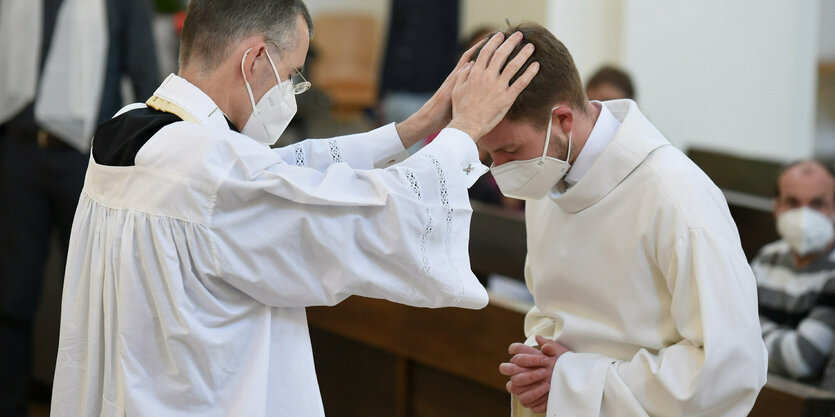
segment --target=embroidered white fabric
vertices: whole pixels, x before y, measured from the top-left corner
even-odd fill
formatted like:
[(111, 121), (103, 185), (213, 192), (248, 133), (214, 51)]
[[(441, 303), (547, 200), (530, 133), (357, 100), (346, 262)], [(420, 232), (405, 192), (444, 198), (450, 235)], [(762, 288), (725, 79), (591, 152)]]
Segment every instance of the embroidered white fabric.
[[(430, 264), (426, 252), (426, 246), (430, 235), (434, 227), (430, 209), (426, 207), (426, 220), (425, 227), (420, 240), (421, 264), (421, 271), (425, 273), (429, 273)], [(403, 170), (404, 174), (409, 181), (412, 190), (418, 199), (422, 201), (422, 192), (416, 176), (413, 170), (406, 168)]]
[(333, 163), (338, 163), (342, 162), (342, 158), (338, 143), (335, 139), (329, 139), (328, 142), (329, 147)]
[(422, 198), (421, 190), (416, 177), (413, 170), (407, 168), (404, 169), (404, 173), (409, 181), (412, 189), (415, 194), (420, 201)]
[(426, 154), (435, 167), (439, 178), (440, 194), (441, 202), (446, 211), (446, 232), (444, 243), (446, 253), (451, 262), (451, 246), (452, 224), (454, 210), (449, 203), (447, 186), (444, 172), (438, 160), (432, 154)]
[(295, 165), (301, 167), (305, 166), (305, 157), (303, 148), (301, 144), (298, 143), (293, 145), (293, 148), (295, 156)]

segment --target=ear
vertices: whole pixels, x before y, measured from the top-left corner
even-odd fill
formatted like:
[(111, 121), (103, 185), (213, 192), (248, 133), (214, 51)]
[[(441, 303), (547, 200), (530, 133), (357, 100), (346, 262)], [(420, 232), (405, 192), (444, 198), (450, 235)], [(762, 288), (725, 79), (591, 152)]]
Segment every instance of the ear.
[(573, 131), (575, 120), (575, 116), (574, 112), (571, 108), (564, 104), (560, 103), (556, 108), (552, 110), (552, 115), (554, 127), (558, 124), (563, 132), (569, 132)]
[(257, 71), (259, 61), (265, 56), (266, 45), (263, 39), (256, 40), (254, 39), (245, 39), (237, 49), (241, 53), (237, 54), (242, 58), (241, 70), (244, 78), (251, 83), (254, 75)]

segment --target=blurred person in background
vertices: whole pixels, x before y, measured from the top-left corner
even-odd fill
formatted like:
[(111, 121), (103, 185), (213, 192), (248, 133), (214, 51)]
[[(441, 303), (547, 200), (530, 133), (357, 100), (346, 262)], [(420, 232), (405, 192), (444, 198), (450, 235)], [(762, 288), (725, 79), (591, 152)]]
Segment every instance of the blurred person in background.
[(27, 399), (33, 352), (32, 327), (40, 296), (50, 235), (56, 233), (65, 256), (73, 217), (80, 195), (89, 158), (90, 142), (94, 126), (112, 117), (124, 105), (121, 92), (122, 78), (129, 77), (136, 98), (148, 98), (158, 83), (155, 47), (151, 33), (151, 6), (148, 0), (0, 0), (0, 34), (3, 44), (0, 54), (0, 205), (0, 416), (27, 416)]
[[(427, 102), (455, 64), (459, 38), (460, 0), (391, 0), (387, 42), (383, 59), (380, 89), (381, 105), (381, 120), (385, 123), (404, 120), (414, 113)], [(424, 142), (418, 142), (408, 150), (412, 154), (423, 146)]]
[(510, 345), (511, 362), (499, 365), (500, 372), (509, 377), (507, 388), (513, 395), (514, 415), (646, 417), (651, 416), (744, 416), (750, 411), (766, 378), (767, 360), (757, 317), (756, 285), (723, 194), (698, 167), (676, 148), (650, 123), (632, 100), (588, 101), (571, 54), (555, 36), (538, 24), (527, 24), (516, 27), (536, 49), (530, 60), (540, 63), (540, 71), (500, 123), (478, 142), (492, 154), (491, 170), (503, 194), (526, 200), (527, 255), (524, 274), (536, 302), (525, 318), (526, 342)]
[(835, 176), (830, 168), (819, 162), (810, 160), (795, 163), (785, 168), (778, 178), (774, 211), (777, 231), (781, 239), (763, 247), (751, 264), (758, 283), (759, 306), (762, 335), (769, 353), (769, 371), (781, 375), (815, 385), (821, 385), (822, 372), (831, 354), (835, 335), (835, 259), (833, 219), (835, 212)]
[(596, 101), (604, 101), (620, 99), (630, 99), (635, 100), (635, 92), (632, 81), (629, 75), (621, 69), (610, 65), (608, 65), (601, 68), (590, 77), (586, 85), (586, 92), (589, 100)]

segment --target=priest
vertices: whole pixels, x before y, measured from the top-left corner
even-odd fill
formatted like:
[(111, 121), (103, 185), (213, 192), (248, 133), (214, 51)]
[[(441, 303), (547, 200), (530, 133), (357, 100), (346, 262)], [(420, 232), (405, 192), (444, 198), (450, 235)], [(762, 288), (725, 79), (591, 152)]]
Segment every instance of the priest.
[[(183, 29), (179, 75), (171, 75), (145, 104), (129, 106), (95, 132), (86, 180), (73, 225), (63, 297), (60, 344), (52, 402), (52, 416), (320, 416), (324, 414), (316, 379), (304, 307), (334, 304), (353, 294), (385, 299), (414, 306), (481, 308), (487, 303), (486, 293), (470, 270), (467, 253), (470, 215), (467, 188), (487, 169), (479, 163), (475, 140), (494, 127), (539, 68), (530, 67), (522, 78), (509, 82), (532, 52), (532, 46), (512, 60), (506, 60), (522, 35), (492, 37), (474, 64), (467, 54), (431, 100), (409, 120), (362, 134), (324, 140), (309, 140), (284, 149), (269, 149), (295, 114), (295, 96), (310, 87), (297, 71), (303, 65), (314, 26), (302, 0), (191, 0)], [(408, 159), (404, 149), (436, 130), (441, 132), (432, 144)]]

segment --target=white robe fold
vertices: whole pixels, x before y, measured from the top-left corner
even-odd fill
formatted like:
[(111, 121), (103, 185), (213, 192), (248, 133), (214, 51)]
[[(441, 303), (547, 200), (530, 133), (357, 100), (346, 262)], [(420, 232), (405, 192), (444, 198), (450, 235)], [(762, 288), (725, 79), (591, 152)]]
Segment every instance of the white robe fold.
[(91, 161), (73, 227), (64, 288), (60, 343), (53, 395), (52, 416), (320, 416), (324, 415), (316, 379), (304, 307), (335, 304), (352, 294), (385, 299), (414, 306), (482, 308), (488, 297), (470, 269), (467, 251), (471, 210), (465, 191), (486, 168), (480, 165), (473, 141), (463, 132), (446, 128), (431, 145), (408, 159), (392, 124), (368, 133), (327, 140), (311, 140), (275, 151), (229, 129), (210, 99), (183, 79), (169, 77), (158, 92), (186, 107), (199, 123), (177, 122), (163, 128), (140, 149), (133, 167), (111, 167)]

